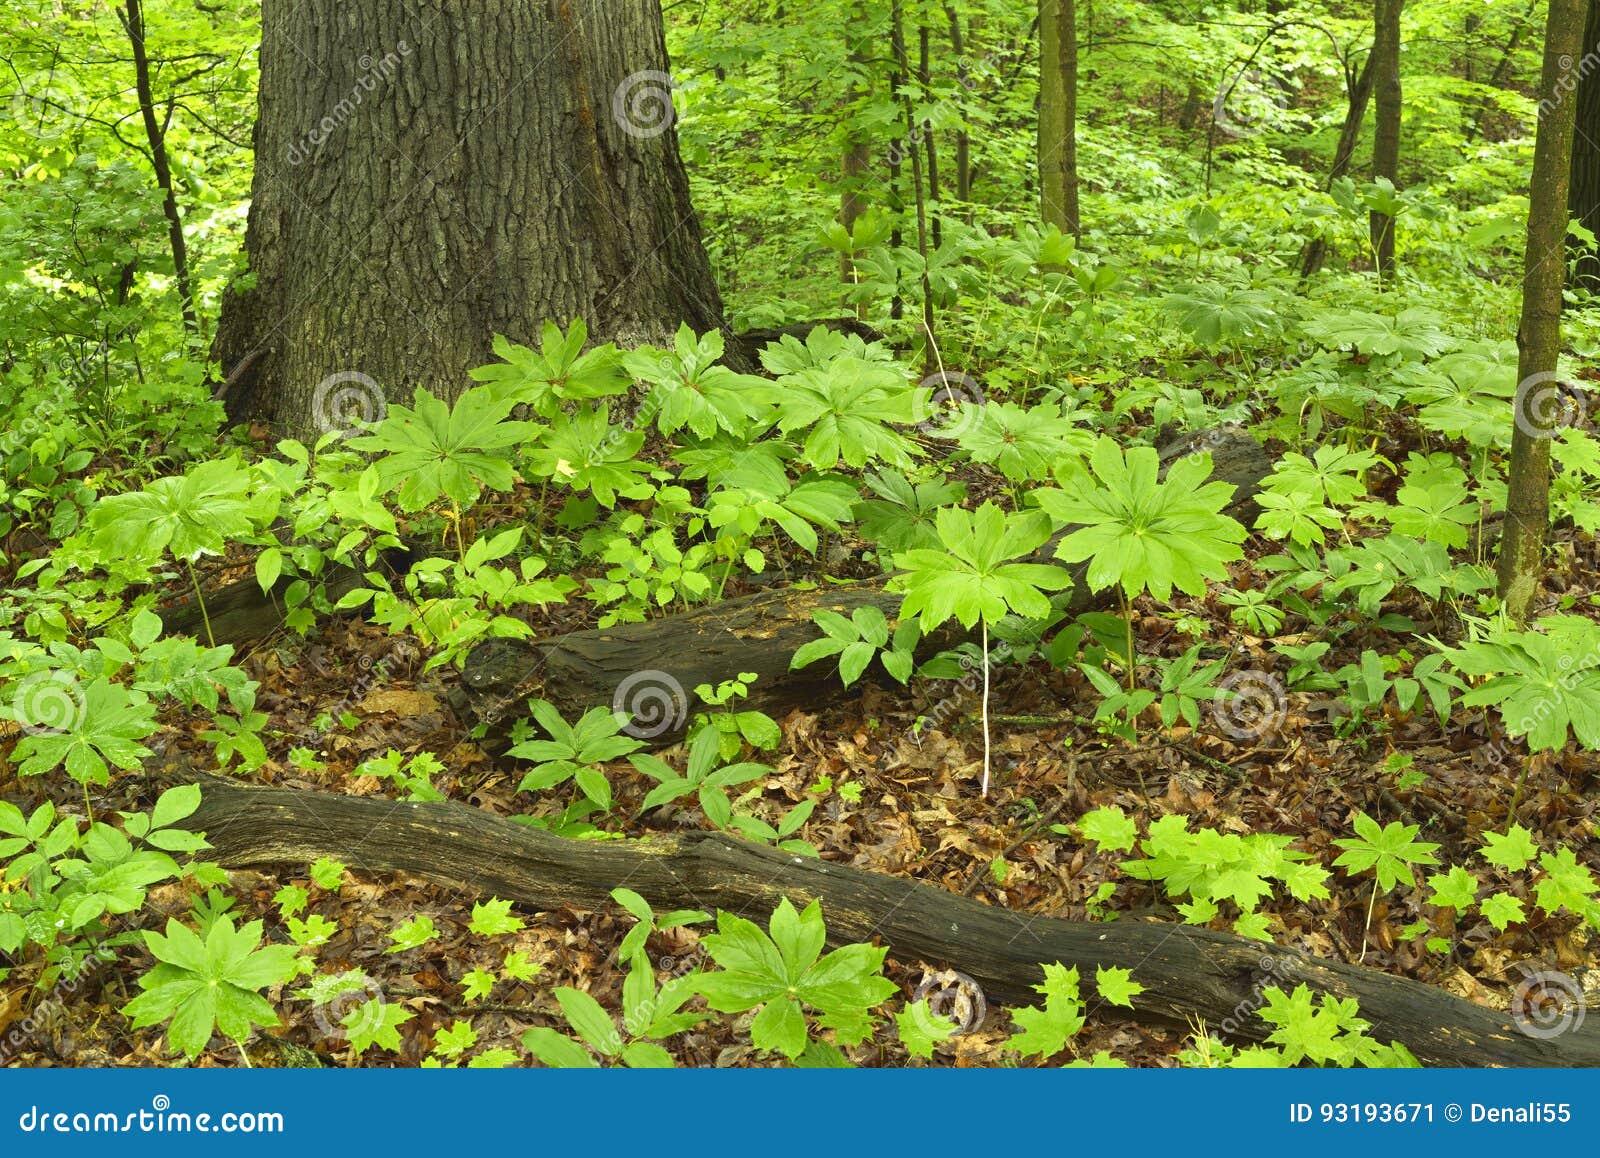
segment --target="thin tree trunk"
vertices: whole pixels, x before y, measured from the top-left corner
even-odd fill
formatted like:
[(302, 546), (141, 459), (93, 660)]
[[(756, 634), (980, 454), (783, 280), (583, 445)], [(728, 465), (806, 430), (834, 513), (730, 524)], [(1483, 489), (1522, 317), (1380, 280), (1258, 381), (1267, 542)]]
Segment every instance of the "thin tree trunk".
[(1038, 122), (1038, 165), (1041, 173), (1041, 220), (1075, 236), (1080, 233), (1075, 127), (1076, 115), (1077, 54), (1075, 0), (1039, 0), (1039, 29), (1041, 85)]
[[(940, 186), (935, 125), (931, 119), (925, 118), (920, 124), (925, 137), (928, 197), (929, 201), (936, 205), (940, 202)], [(921, 95), (924, 102), (931, 105), (932, 97), (931, 30), (927, 24), (919, 20), (919, 63), (918, 76)], [(932, 246), (936, 249), (942, 244), (942, 228), (939, 214), (935, 211), (931, 215)]]
[[(1525, 31), (1529, 26), (1533, 15), (1541, 0), (1529, 0), (1527, 7), (1517, 20), (1496, 65), (1486, 83), (1490, 87), (1503, 88), (1512, 59)], [(1477, 102), (1477, 108), (1465, 133), (1465, 140), (1470, 143), (1475, 140), (1482, 131), (1482, 123), (1491, 106), (1491, 102), (1486, 100)]]
[(1521, 319), (1517, 335), (1519, 358), (1505, 524), (1498, 563), (1499, 593), (1511, 618), (1520, 623), (1528, 619), (1541, 584), (1544, 544), (1548, 526), (1550, 445), (1562, 392), (1554, 378), (1559, 351), (1570, 164), (1577, 101), (1570, 98), (1572, 64), (1582, 55), (1587, 0), (1550, 0), (1540, 92), (1542, 97), (1531, 180)]
[[(955, 191), (958, 201), (969, 202), (971, 194), (970, 135), (963, 116), (962, 123), (955, 135)], [(959, 16), (954, 5), (946, 3), (944, 9), (949, 23), (951, 48), (958, 61), (958, 79), (964, 94), (970, 94), (972, 85), (971, 71), (966, 56), (966, 43)]]
[[(1347, 111), (1336, 146), (1333, 161), (1323, 188), (1329, 189), (1348, 172), (1360, 137), (1360, 132), (1373, 86), (1373, 55), (1369, 52), (1359, 74), (1353, 74), (1346, 65)], [(1319, 272), (1325, 260), (1327, 248), (1326, 240), (1319, 236), (1308, 243), (1302, 256), (1301, 277), (1306, 280)]]
[[(224, 374), (263, 350), (226, 399), (232, 417), (261, 413), (299, 433), (345, 426), (347, 417), (373, 417), (386, 399), (405, 402), (418, 386), (452, 399), (470, 384), (468, 369), (492, 360), (492, 335), (535, 342), (544, 320), (585, 319), (595, 341), (668, 344), (681, 323), (702, 331), (724, 327), (722, 304), (692, 206), (677, 144), (660, 0), (361, 0), (264, 0), (255, 174), (246, 243), (255, 288), (227, 297), (215, 350)], [(359, 413), (328, 413), (329, 387), (360, 383)]]
[(163, 196), (163, 213), (167, 221), (169, 241), (184, 328), (191, 334), (198, 334), (199, 327), (191, 281), (181, 213), (177, 202), (165, 137), (171, 114), (170, 105), (165, 122), (158, 121), (154, 101), (141, 0), (125, 0), (125, 10), (120, 15), (130, 43), (135, 71), (136, 91), (155, 178)]
[(925, 375), (933, 374), (939, 365), (934, 308), (928, 265), (929, 257), (929, 237), (926, 200), (921, 155), (915, 143), (917, 128), (911, 91), (909, 58), (905, 41), (902, 0), (893, 0), (891, 40), (898, 64), (899, 78), (898, 88), (903, 109), (908, 140), (912, 142), (910, 154), (917, 226), (918, 247), (921, 270), (922, 321), (924, 343), (923, 371)]
[[(1600, 73), (1592, 69), (1579, 77), (1569, 180), (1568, 209), (1569, 217), (1600, 237)], [(1592, 247), (1578, 255), (1573, 272), (1574, 284), (1593, 292), (1600, 291), (1600, 256)], [(1600, 0), (1589, 0), (1582, 45), (1585, 54), (1600, 50)]]
[[(859, 188), (870, 164), (870, 147), (863, 134), (851, 124), (847, 124), (841, 164), (841, 185), (839, 219), (847, 237), (866, 207)], [(863, 74), (870, 68), (868, 45), (862, 27), (867, 19), (866, 9), (858, 4), (852, 15), (846, 34), (854, 36), (849, 53), (852, 69)], [(856, 277), (853, 253), (847, 250), (840, 255), (840, 270), (842, 287), (841, 306), (854, 312), (857, 317), (864, 317), (865, 306), (863, 302), (851, 300)], [(867, 95), (864, 86), (859, 83), (852, 87), (849, 95), (851, 105)], [(856, 110), (852, 107), (847, 114), (853, 117)]]
[[(1374, 23), (1374, 40), (1371, 58), (1374, 77), (1375, 117), (1372, 174), (1373, 180), (1386, 179), (1398, 189), (1398, 164), (1401, 136), (1402, 96), (1399, 61), (1400, 49), (1400, 19), (1404, 0), (1376, 0)], [(1390, 280), (1394, 269), (1395, 233), (1393, 216), (1374, 211), (1370, 215), (1370, 237), (1376, 267), (1381, 279), (1386, 282)]]

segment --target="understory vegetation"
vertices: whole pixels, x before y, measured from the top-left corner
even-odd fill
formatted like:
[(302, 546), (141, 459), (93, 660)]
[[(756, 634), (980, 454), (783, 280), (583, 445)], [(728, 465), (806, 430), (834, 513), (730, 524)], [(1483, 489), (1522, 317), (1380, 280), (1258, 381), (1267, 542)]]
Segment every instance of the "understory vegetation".
[[(293, 867), (217, 863), (195, 816), (210, 777), (406, 802), (460, 802), (572, 841), (635, 841), (703, 831), (933, 885), (1030, 918), (1193, 926), (1425, 983), (1501, 1012), (1531, 1036), (1576, 1032), (1600, 987), (1600, 448), (1594, 432), (1600, 306), (1580, 277), (1563, 290), (1560, 363), (1531, 385), (1518, 360), (1545, 5), (1413, 0), (1402, 11), (1403, 145), (1397, 174), (1373, 176), (1371, 112), (1348, 164), (1330, 178), (1352, 80), (1372, 50), (1372, 5), (1100, 3), (1078, 7), (1072, 217), (1041, 214), (1038, 9), (999, 0), (789, 5), (718, 0), (666, 6), (672, 86), (662, 94), (731, 324), (655, 344), (612, 341), (595, 317), (532, 318), (447, 392), (345, 372), (318, 384), (314, 430), (229, 419), (212, 343), (225, 297), (253, 277), (244, 252), (260, 7), (146, 2), (134, 54), (121, 5), (24, 1), (0, 15), (0, 467), (0, 1062), (30, 1065), (815, 1066), (1411, 1066), (1414, 1051), (1346, 998), (1271, 971), (1232, 1025), (1143, 1019), (1141, 968), (1039, 960), (1031, 1005), (991, 1001), (956, 961), (902, 960), (891, 942), (829, 939), (829, 899), (794, 897), (763, 913), (667, 908), (616, 880), (608, 908), (541, 911), (510, 899), (364, 870), (359, 847)], [(652, 624), (782, 592), (802, 597), (882, 591), (888, 600), (818, 611), (788, 670), (815, 678), (803, 699), (768, 700), (777, 677), (733, 663), (719, 681), (685, 687), (664, 653), (590, 704), (534, 690), (504, 730), (476, 725), (451, 697), (483, 646)], [(1519, 427), (1549, 449), (1549, 530), (1529, 613), (1509, 612), (1497, 566)], [(269, 631), (237, 630), (239, 589), (271, 611)], [(1568, 239), (1575, 269), (1596, 242), (1580, 223)]]

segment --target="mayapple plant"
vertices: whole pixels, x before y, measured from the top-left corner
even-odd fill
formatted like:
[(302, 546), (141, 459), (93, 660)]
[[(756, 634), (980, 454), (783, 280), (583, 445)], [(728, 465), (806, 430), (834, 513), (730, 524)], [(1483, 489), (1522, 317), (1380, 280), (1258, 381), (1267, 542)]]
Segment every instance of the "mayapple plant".
[(896, 563), (903, 571), (893, 582), (906, 595), (898, 612), (901, 623), (917, 616), (924, 632), (955, 617), (966, 628), (980, 625), (983, 679), (982, 713), (984, 740), (983, 796), (990, 783), (990, 739), (988, 721), (989, 677), (988, 635), (990, 626), (1009, 612), (1026, 619), (1044, 619), (1053, 610), (1045, 592), (1067, 588), (1071, 579), (1064, 569), (1049, 564), (1015, 562), (1030, 555), (1051, 537), (1050, 520), (1038, 510), (1009, 514), (990, 501), (973, 513), (953, 506), (939, 510), (935, 528), (943, 550), (917, 548), (896, 555)]

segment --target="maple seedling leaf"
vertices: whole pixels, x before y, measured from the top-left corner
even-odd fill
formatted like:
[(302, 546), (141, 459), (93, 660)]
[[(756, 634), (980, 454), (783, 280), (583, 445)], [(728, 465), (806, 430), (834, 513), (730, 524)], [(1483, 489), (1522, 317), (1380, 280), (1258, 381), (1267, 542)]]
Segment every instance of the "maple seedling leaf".
[(1530, 831), (1519, 824), (1512, 824), (1506, 833), (1483, 833), (1484, 846), (1481, 855), (1492, 864), (1513, 871), (1522, 871), (1538, 856), (1538, 849), (1532, 838)]

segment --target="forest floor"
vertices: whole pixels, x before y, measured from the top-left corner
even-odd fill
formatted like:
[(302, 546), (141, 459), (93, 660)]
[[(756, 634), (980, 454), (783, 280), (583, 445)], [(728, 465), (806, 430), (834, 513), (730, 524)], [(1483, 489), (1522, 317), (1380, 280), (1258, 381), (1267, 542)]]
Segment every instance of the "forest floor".
[[(1456, 715), (1444, 729), (1430, 710), (1351, 721), (1330, 693), (1293, 693), (1257, 739), (1237, 740), (1213, 725), (1207, 704), (1201, 728), (1152, 729), (1133, 743), (1106, 736), (1091, 720), (1097, 697), (1085, 680), (1036, 662), (997, 668), (991, 703), (996, 779), (988, 799), (979, 798), (982, 742), (977, 695), (947, 681), (914, 681), (909, 690), (867, 681), (827, 704), (780, 719), (784, 740), (758, 798), (772, 819), (807, 797), (819, 803), (801, 833), (826, 859), (929, 883), (1023, 913), (1083, 919), (1179, 921), (1159, 885), (1126, 878), (1111, 856), (1054, 827), (1108, 804), (1146, 822), (1174, 812), (1220, 832), (1292, 834), (1317, 863), (1330, 864), (1356, 813), (1419, 825), (1445, 865), (1463, 862), (1483, 834), (1520, 821), (1542, 846), (1572, 845), (1596, 867), (1595, 823), (1600, 820), (1600, 755), (1573, 750), (1532, 759), (1489, 733), (1482, 714)], [(490, 944), (467, 930), (476, 897), (425, 883), (364, 875), (356, 849), (338, 889), (311, 888), (310, 909), (339, 928), (318, 955), (323, 971), (362, 970), (376, 993), (412, 1012), (395, 1053), (367, 1053), (361, 1064), (417, 1064), (441, 1027), (471, 1017), (481, 1046), (511, 1045), (528, 1026), (551, 1024), (551, 989), (573, 985), (613, 1008), (621, 1000), (616, 948), (633, 921), (619, 911), (524, 914), (525, 928)], [(515, 792), (520, 773), (471, 742), (445, 703), (449, 670), (421, 673), (418, 659), (394, 661), (392, 636), (367, 624), (336, 619), (306, 641), (281, 634), (243, 656), (276, 740), (259, 782), (363, 796), (393, 794), (392, 785), (356, 769), (389, 751), (436, 753), (445, 768), (433, 785), (447, 797), (506, 816), (529, 812), (530, 797)], [(1267, 899), (1273, 939), (1308, 953), (1411, 977), (1500, 1008), (1529, 961), (1572, 973), (1600, 989), (1594, 931), (1574, 918), (1531, 916), (1499, 934), (1483, 921), (1460, 931), (1416, 889), (1400, 900), (1336, 869), (1329, 900)], [(35, 1009), (36, 1045), (10, 1060), (23, 1065), (163, 1064), (161, 1029), (134, 1031), (110, 1011), (130, 998), (121, 968), (101, 970), (41, 1018)], [(1181, 599), (1174, 607), (1137, 606), (1139, 651), (1180, 654), (1193, 634), (1234, 668), (1274, 666), (1268, 641), (1243, 633), (1216, 602)], [(1102, 1049), (1133, 1065), (1168, 1065), (1196, 1027), (1153, 1028), (1097, 1015), (1073, 1044), (1082, 1057)], [(680, 1065), (762, 1064), (738, 1020), (722, 1019), (674, 1037), (668, 1045)], [(282, 1000), (279, 1036), (337, 1065), (350, 1059), (332, 1007)], [(1567, 537), (1552, 585), (1579, 599), (1600, 593), (1600, 558), (1590, 537)], [(1004, 1020), (992, 1016), (938, 1046), (940, 1064), (998, 1065)], [(475, 1002), (464, 995), (462, 977), (516, 949), (539, 967), (530, 979)], [(276, 891), (307, 876), (233, 873), (243, 917), (281, 926)], [(693, 930), (656, 934), (648, 948), (660, 978), (692, 970), (702, 959)], [(889, 975), (906, 989), (960, 1002), (965, 985), (918, 962), (890, 959)], [(609, 766), (617, 820), (633, 815), (653, 783), (621, 761)], [(211, 750), (195, 733), (176, 726), (163, 733), (162, 759), (171, 766), (205, 767)], [(624, 827), (629, 832), (707, 827), (697, 808), (668, 806)], [(430, 916), (441, 935), (421, 947), (394, 953), (387, 932), (418, 915)], [(181, 915), (198, 899), (174, 885), (151, 893), (152, 914)], [(845, 1051), (859, 1065), (895, 1065), (907, 1060), (892, 1041)], [(1347, 633), (1325, 659), (1329, 671), (1383, 640)], [(553, 609), (540, 636), (588, 625), (572, 615), (577, 605)], [(316, 735), (312, 722), (324, 712), (350, 712), (360, 722)], [(0, 1004), (0, 1032), (24, 1016), (22, 988)], [(291, 766), (285, 753), (308, 742), (317, 748), (321, 769)], [(138, 777), (118, 781), (127, 808), (142, 804)], [(239, 1065), (236, 1049), (215, 1048), (199, 1064)], [(1253, 559), (1235, 565), (1235, 586), (1251, 587)], [(1425, 622), (1430, 610), (1385, 604)], [(1309, 633), (1277, 635), (1271, 642), (1308, 642)], [(1427, 948), (1428, 935), (1447, 937), (1448, 951)], [(1428, 921), (1427, 936), (1405, 928)], [(385, 678), (362, 680), (378, 664)]]

